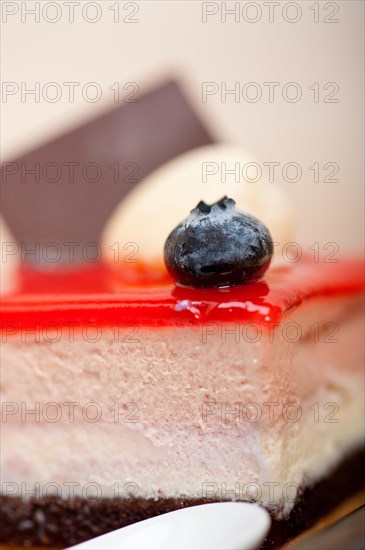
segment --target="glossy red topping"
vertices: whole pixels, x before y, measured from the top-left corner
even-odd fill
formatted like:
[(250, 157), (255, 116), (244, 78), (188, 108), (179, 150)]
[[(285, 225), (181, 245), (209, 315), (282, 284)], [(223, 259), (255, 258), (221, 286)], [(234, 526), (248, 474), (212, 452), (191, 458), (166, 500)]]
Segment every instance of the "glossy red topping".
[(134, 324), (158, 327), (205, 323), (212, 320), (217, 321), (251, 322), (267, 324), (279, 322), (283, 314), (298, 306), (304, 301), (316, 296), (322, 297), (361, 292), (364, 288), (364, 260), (341, 260), (337, 263), (314, 263), (311, 259), (281, 266), (271, 266), (264, 281), (223, 289), (196, 289), (179, 287), (166, 277), (156, 276), (157, 284), (153, 276), (143, 277), (143, 268), (137, 267), (135, 281), (129, 280), (128, 284), (116, 278), (115, 272), (102, 265), (74, 270), (43, 273), (28, 271), (23, 273), (20, 292), (2, 298), (2, 328), (6, 330), (12, 323), (21, 324), (23, 329), (37, 326), (66, 325), (81, 326), (87, 323), (97, 323), (104, 326), (116, 323), (121, 325)]

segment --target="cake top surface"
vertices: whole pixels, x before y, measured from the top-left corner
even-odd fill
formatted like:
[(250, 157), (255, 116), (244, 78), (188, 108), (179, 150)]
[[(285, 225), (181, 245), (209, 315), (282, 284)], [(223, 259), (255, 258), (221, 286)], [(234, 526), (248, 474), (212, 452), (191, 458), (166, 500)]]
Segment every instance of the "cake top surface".
[(94, 323), (106, 326), (114, 323), (124, 325), (133, 323), (153, 327), (194, 325), (212, 321), (271, 324), (280, 322), (282, 316), (309, 299), (316, 297), (327, 297), (358, 293), (364, 290), (364, 259), (339, 259), (337, 263), (314, 262), (313, 259), (306, 258), (294, 263), (278, 264), (273, 263), (265, 275), (264, 280), (229, 288), (211, 289), (195, 289), (176, 285), (168, 275), (162, 272), (145, 270), (141, 263), (116, 270), (102, 264), (96, 264), (85, 267), (45, 273), (23, 269), (19, 291), (2, 297), (2, 328), (6, 329), (13, 323), (27, 327), (43, 325), (70, 325), (81, 326), (88, 323)]

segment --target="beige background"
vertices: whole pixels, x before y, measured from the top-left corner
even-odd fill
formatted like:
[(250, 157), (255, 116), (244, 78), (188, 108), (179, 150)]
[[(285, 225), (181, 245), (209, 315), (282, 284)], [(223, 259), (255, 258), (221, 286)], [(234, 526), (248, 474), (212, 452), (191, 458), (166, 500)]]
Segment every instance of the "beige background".
[[(22, 103), (20, 93), (2, 100), (2, 160), (8, 160), (109, 107), (114, 99), (109, 87), (118, 80), (121, 87), (128, 82), (137, 82), (141, 92), (170, 75), (180, 77), (188, 95), (219, 139), (239, 144), (251, 151), (259, 162), (275, 161), (284, 164), (291, 161), (299, 163), (304, 173), (298, 183), (283, 182), (279, 172), (274, 184), (285, 186), (298, 211), (298, 239), (305, 247), (314, 242), (337, 242), (341, 250), (358, 250), (362, 247), (364, 159), (364, 73), (363, 44), (364, 34), (363, 1), (334, 1), (325, 9), (326, 2), (318, 2), (320, 22), (314, 23), (313, 1), (297, 2), (303, 14), (297, 23), (287, 23), (282, 16), (283, 8), (293, 18), (293, 13), (283, 1), (275, 10), (274, 22), (269, 22), (268, 8), (261, 1), (262, 17), (257, 23), (247, 23), (241, 14), (239, 23), (230, 15), (225, 23), (221, 22), (222, 4), (215, 3), (220, 12), (202, 23), (202, 2), (138, 1), (137, 23), (113, 22), (112, 2), (106, 0), (97, 2), (102, 13), (100, 20), (93, 24), (83, 20), (80, 9), (87, 3), (79, 0), (80, 6), (75, 6), (75, 22), (68, 22), (69, 13), (64, 1), (57, 2), (62, 18), (52, 25), (41, 15), (39, 24), (29, 15), (21, 22), (21, 4), (31, 9), (35, 2), (11, 2), (19, 11), (2, 24), (2, 80), (32, 87), (38, 81), (41, 87), (52, 80), (62, 86), (63, 96), (57, 103), (37, 102), (30, 96)], [(257, 103), (235, 102), (230, 95), (223, 104), (218, 93), (204, 104), (201, 100), (201, 89), (203, 81), (227, 82), (227, 87), (254, 81), (261, 85), (263, 96)], [(69, 102), (67, 89), (62, 82), (98, 83), (103, 90), (102, 100), (89, 104), (76, 89), (74, 104)], [(315, 163), (336, 162), (339, 166), (338, 183), (313, 183), (313, 172), (308, 168)], [(308, 88), (314, 83), (336, 82), (339, 86), (338, 103), (313, 102), (313, 92)], [(284, 101), (281, 95), (283, 84), (294, 81), (299, 84), (303, 92), (302, 99), (295, 104)], [(268, 90), (262, 82), (280, 82), (273, 104), (268, 101)], [(322, 19), (338, 8), (337, 23), (324, 23)], [(121, 18), (126, 17), (134, 7), (120, 1)], [(240, 2), (240, 9), (247, 9), (247, 2)], [(50, 19), (57, 12), (48, 9)], [(227, 2), (226, 7), (232, 7), (235, 2)], [(90, 7), (90, 18), (95, 14)], [(247, 17), (255, 16), (252, 10)], [(47, 2), (40, 2), (42, 9)]]

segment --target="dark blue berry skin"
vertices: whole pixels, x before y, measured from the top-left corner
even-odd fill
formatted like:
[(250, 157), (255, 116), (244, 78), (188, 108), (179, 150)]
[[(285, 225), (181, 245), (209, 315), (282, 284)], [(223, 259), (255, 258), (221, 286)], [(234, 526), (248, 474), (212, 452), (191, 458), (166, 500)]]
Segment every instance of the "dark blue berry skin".
[(166, 241), (164, 249), (164, 256), (166, 265), (169, 272), (178, 284), (198, 288), (210, 288), (234, 286), (255, 281), (261, 278), (269, 266), (273, 252), (273, 243), (270, 233), (263, 223), (249, 214), (239, 211), (235, 206), (234, 200), (225, 197), (210, 206), (201, 201), (185, 220), (171, 232)]

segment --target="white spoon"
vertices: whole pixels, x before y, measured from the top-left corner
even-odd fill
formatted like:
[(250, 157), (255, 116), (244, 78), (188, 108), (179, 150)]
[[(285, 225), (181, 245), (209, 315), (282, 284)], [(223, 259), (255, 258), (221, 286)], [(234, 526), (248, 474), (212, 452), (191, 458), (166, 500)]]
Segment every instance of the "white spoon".
[(190, 507), (157, 516), (111, 532), (72, 547), (72, 550), (216, 550), (253, 550), (258, 548), (269, 530), (271, 521), (267, 511), (255, 504), (247, 503), (225, 502), (223, 503), (213, 503)]

